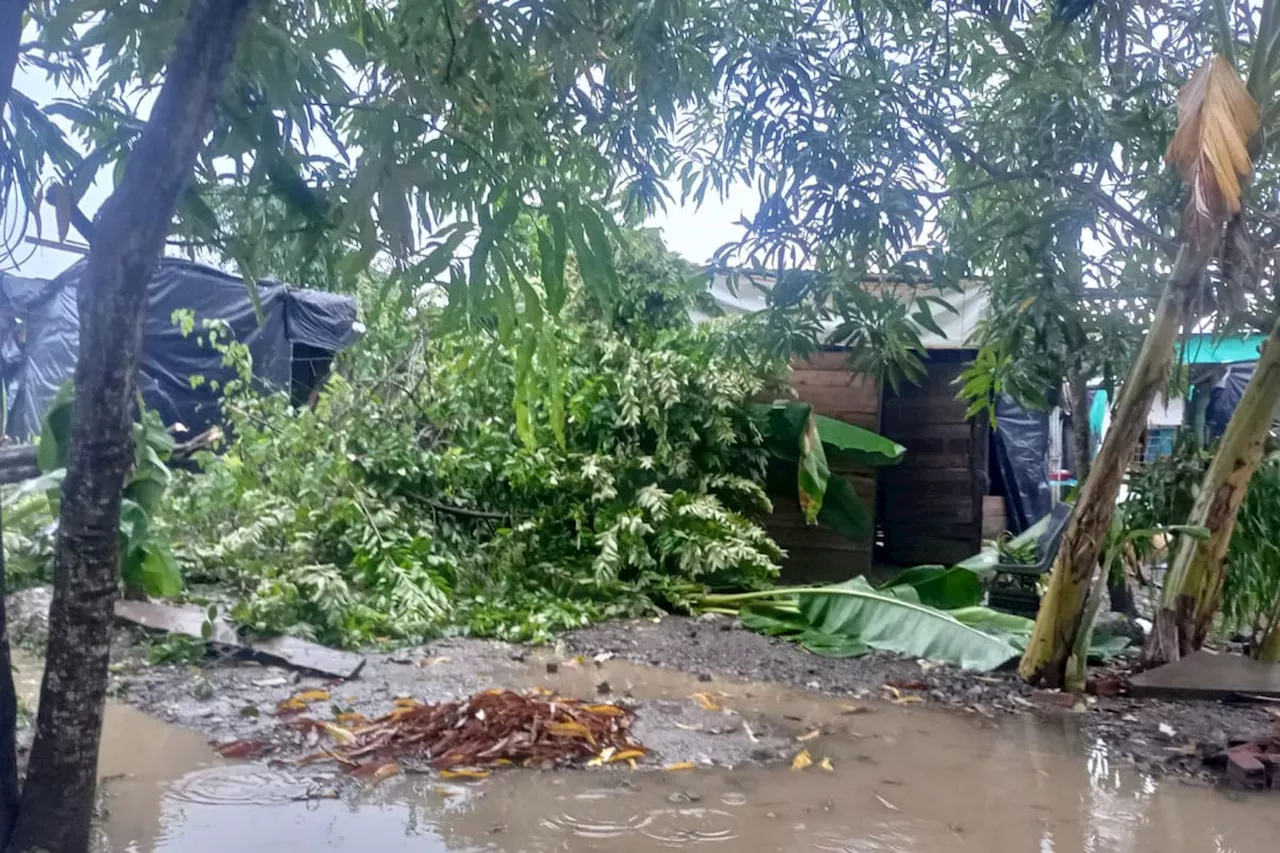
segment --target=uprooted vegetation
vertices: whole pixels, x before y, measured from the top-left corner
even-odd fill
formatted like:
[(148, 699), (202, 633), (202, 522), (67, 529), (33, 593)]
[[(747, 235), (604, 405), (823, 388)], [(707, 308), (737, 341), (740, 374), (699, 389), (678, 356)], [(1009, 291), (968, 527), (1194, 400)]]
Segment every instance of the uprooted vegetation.
[[(776, 574), (780, 551), (757, 521), (771, 506), (764, 490), (767, 454), (760, 424), (747, 402), (777, 392), (786, 364), (784, 347), (770, 347), (759, 321), (722, 319), (695, 325), (688, 314), (701, 282), (687, 279), (684, 267), (651, 253), (632, 259), (631, 287), (606, 323), (603, 310), (582, 299), (543, 324), (533, 370), (500, 327), (453, 328), (435, 312), (412, 312), (370, 324), (372, 330), (327, 383), (315, 407), (293, 408), (285, 394), (260, 393), (244, 380), (225, 389), (226, 432), (233, 437), (220, 452), (202, 455), (198, 472), (175, 472), (164, 519), (189, 582), (222, 584), (235, 602), (230, 615), (256, 632), (287, 632), (349, 647), (383, 637), (407, 642), (454, 630), (509, 639), (545, 640), (552, 632), (602, 618), (678, 608), (708, 589), (758, 589)], [(216, 328), (205, 332), (248, 377), (247, 350), (218, 336)]]

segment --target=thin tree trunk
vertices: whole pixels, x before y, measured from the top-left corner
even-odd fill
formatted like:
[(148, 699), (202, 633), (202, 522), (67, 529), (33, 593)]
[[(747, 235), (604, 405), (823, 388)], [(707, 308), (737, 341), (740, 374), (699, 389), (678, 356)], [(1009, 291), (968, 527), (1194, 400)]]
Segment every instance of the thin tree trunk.
[(1054, 562), (1048, 591), (1042, 603), (1018, 672), (1026, 681), (1053, 687), (1062, 686), (1065, 667), (1079, 630), (1086, 599), (1114, 512), (1124, 473), (1139, 442), (1153, 401), (1166, 381), (1173, 360), (1174, 346), (1191, 293), (1197, 289), (1211, 253), (1206, 246), (1184, 244), (1179, 252), (1146, 339), (1121, 392), (1113, 420), (1096, 457)]
[(1075, 468), (1076, 481), (1082, 487), (1088, 476), (1091, 465), (1091, 446), (1087, 378), (1078, 367), (1072, 367), (1068, 374), (1068, 385), (1072, 414), (1072, 446)]
[(1280, 663), (1280, 594), (1278, 594), (1269, 614), (1268, 623), (1263, 635), (1254, 652), (1254, 657), (1261, 661), (1273, 663)]
[(1208, 635), (1221, 603), (1226, 574), (1226, 555), (1241, 504), (1261, 460), (1266, 439), (1280, 393), (1280, 321), (1276, 322), (1267, 340), (1253, 374), (1225, 432), (1207, 472), (1186, 524), (1208, 528), (1209, 539), (1201, 541), (1181, 536), (1164, 585), (1153, 628), (1143, 652), (1144, 663), (1151, 666), (1171, 662), (1201, 647)]
[(54, 558), (54, 585), (46, 667), (31, 758), (10, 850), (82, 853), (87, 850), (95, 789), (97, 756), (107, 683), (112, 611), (119, 584), (118, 527), (123, 483), (132, 461), (131, 410), (146, 288), (159, 260), (175, 208), (201, 145), (212, 124), (217, 99), (253, 0), (193, 0), (167, 67), (166, 78), (147, 125), (129, 159), (122, 182), (97, 214), (96, 233), (77, 292), (81, 332), (76, 371), (73, 425)]
[[(20, 790), (18, 781), (16, 743), (17, 699), (12, 673), (5, 600), (7, 593), (7, 581), (3, 550), (0, 545), (0, 849), (6, 844), (11, 834), (17, 814)], [(0, 122), (4, 118), (18, 59), (25, 12), (29, 0), (0, 0)], [(3, 531), (3, 519), (0, 517), (0, 537)]]
[[(0, 849), (6, 844), (12, 831), (18, 808), (20, 790), (18, 781), (16, 741), (17, 699), (10, 654), (6, 609), (7, 581), (3, 549), (0, 545)], [(3, 521), (0, 517), (0, 534), (3, 528)]]

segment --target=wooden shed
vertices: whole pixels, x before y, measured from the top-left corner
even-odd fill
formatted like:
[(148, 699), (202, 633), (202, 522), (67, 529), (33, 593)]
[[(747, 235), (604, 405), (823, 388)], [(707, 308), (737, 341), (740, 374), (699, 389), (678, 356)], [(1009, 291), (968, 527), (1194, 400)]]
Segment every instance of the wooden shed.
[(788, 554), (783, 575), (797, 581), (839, 580), (871, 571), (875, 564), (902, 566), (955, 563), (979, 551), (983, 535), (983, 506), (990, 487), (988, 459), (991, 432), (985, 418), (965, 419), (966, 404), (956, 399), (956, 379), (973, 352), (964, 349), (930, 350), (926, 377), (917, 385), (903, 386), (897, 394), (849, 372), (846, 352), (833, 349), (792, 365), (792, 385), (801, 400), (811, 403), (817, 412), (877, 431), (907, 447), (902, 463), (875, 472), (864, 470), (844, 471), (877, 518), (876, 542), (853, 542), (826, 528), (806, 526), (796, 500), (777, 500), (767, 528)]

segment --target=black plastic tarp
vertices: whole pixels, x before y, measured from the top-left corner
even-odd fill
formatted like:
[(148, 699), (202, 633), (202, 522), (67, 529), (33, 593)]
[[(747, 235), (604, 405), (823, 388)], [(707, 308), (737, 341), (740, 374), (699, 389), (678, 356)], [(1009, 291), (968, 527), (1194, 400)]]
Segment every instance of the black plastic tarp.
[(1222, 376), (1213, 386), (1209, 393), (1208, 405), (1205, 411), (1205, 431), (1208, 439), (1215, 439), (1223, 434), (1232, 415), (1239, 404), (1245, 389), (1255, 370), (1256, 362), (1243, 362), (1226, 365)]
[[(138, 383), (146, 405), (158, 411), (168, 425), (183, 425), (192, 436), (219, 419), (219, 398), (215, 388), (234, 378), (234, 369), (223, 365), (221, 354), (199, 341), (203, 320), (223, 320), (235, 340), (249, 345), (255, 377), (269, 387), (289, 388), (296, 351), (336, 353), (352, 343), (357, 336), (355, 300), (349, 297), (288, 287), (274, 281), (262, 281), (258, 286), (265, 322), (259, 325), (250, 295), (243, 280), (202, 264), (176, 259), (163, 259), (149, 284)], [(52, 281), (0, 275), (0, 352), (8, 406), (6, 433), (19, 441), (38, 433), (43, 412), (59, 388), (73, 374), (79, 339), (77, 287), (84, 265), (82, 260)], [(173, 318), (180, 309), (194, 312), (197, 331), (185, 337)], [(193, 389), (191, 377), (202, 376), (206, 381)]]
[(1050, 511), (1052, 502), (1047, 467), (1049, 440), (1049, 416), (1047, 412), (1028, 411), (1006, 396), (997, 398), (996, 410), (997, 424), (991, 436), (998, 476), (1003, 482), (1008, 530), (1019, 534)]

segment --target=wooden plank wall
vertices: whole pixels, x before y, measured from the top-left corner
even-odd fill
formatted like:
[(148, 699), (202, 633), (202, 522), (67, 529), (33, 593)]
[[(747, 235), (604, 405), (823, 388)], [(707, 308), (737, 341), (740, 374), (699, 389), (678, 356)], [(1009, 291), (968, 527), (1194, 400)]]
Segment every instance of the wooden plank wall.
[[(869, 571), (872, 563), (872, 541), (854, 542), (827, 528), (807, 526), (795, 497), (773, 497), (774, 513), (767, 520), (766, 527), (780, 546), (787, 550), (788, 557), (783, 564), (783, 579), (800, 582), (816, 582), (844, 580)], [(879, 394), (874, 382), (863, 378), (854, 378), (848, 373), (846, 352), (820, 352), (810, 359), (792, 364), (791, 382), (800, 400), (812, 404), (816, 412), (874, 430), (878, 428)], [(868, 469), (849, 469), (836, 472), (849, 477), (868, 508), (874, 510), (876, 503), (876, 476)]]
[(983, 498), (989, 486), (988, 458), (989, 428), (986, 419), (965, 420), (966, 404), (956, 399), (956, 379), (970, 353), (933, 352), (927, 362), (928, 374), (919, 386), (902, 387), (900, 395), (887, 391), (882, 402), (880, 432), (908, 448), (902, 464), (880, 470), (877, 515), (884, 542), (877, 559), (899, 565), (952, 564), (977, 553), (981, 546)]

